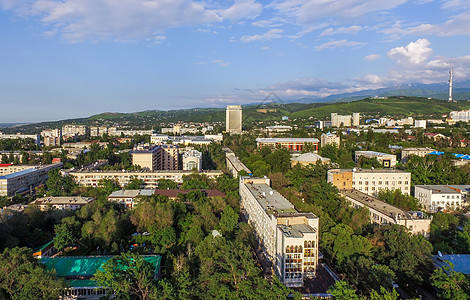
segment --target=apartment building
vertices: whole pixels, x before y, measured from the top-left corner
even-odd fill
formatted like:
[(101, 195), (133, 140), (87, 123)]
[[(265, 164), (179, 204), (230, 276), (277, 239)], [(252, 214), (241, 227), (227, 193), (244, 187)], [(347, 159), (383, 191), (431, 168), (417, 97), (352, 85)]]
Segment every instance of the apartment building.
[(431, 218), (426, 217), (422, 212), (408, 212), (382, 201), (381, 201), (374, 197), (356, 190), (340, 190), (340, 195), (344, 197), (354, 208), (366, 207), (369, 211), (371, 223), (383, 225), (388, 224), (395, 224), (403, 226), (413, 234), (421, 234), (427, 236), (430, 231)]
[(202, 153), (199, 151), (193, 149), (188, 151), (183, 152), (182, 157), (182, 162), (183, 168), (181, 169), (188, 171), (192, 170), (196, 170), (198, 171), (202, 169)]
[(37, 205), (40, 210), (44, 211), (52, 209), (55, 210), (75, 210), (79, 209), (84, 206), (90, 204), (94, 202), (94, 198), (90, 197), (74, 196), (56, 197), (51, 196), (39, 198), (29, 204), (32, 205)]
[(315, 138), (257, 138), (256, 140), (258, 148), (268, 147), (273, 148), (280, 146), (286, 148), (290, 151), (296, 151), (301, 152), (306, 144), (312, 144), (314, 152), (318, 151), (319, 140)]
[(157, 163), (157, 170), (176, 170), (180, 169), (179, 164), (179, 147), (176, 145), (161, 145), (157, 147), (156, 155)]
[(360, 122), (360, 113), (354, 113), (351, 115), (339, 115), (336, 113), (331, 113), (331, 123), (332, 127), (344, 127), (355, 126), (359, 126)]
[(247, 175), (252, 173), (238, 158), (233, 151), (229, 148), (224, 146), (222, 149), (226, 156), (226, 164), (228, 169), (231, 173), (234, 178), (238, 177), (240, 172), (244, 171)]
[(303, 286), (304, 278), (311, 278), (315, 276), (318, 260), (319, 218), (312, 213), (298, 213), (290, 202), (270, 187), (270, 180), (266, 178), (240, 177), (241, 212), (248, 222), (254, 227), (257, 239), (264, 254), (274, 271), (281, 281), (289, 287), (298, 287)]
[(87, 135), (89, 133), (89, 129), (87, 126), (83, 125), (70, 124), (68, 125), (64, 125), (62, 128), (62, 135), (66, 138), (68, 137), (83, 136)]
[(60, 128), (56, 129), (51, 129), (43, 130), (41, 133), (41, 137), (43, 138), (43, 142), (44, 146), (60, 146), (61, 142), (62, 134), (62, 130), (63, 129)]
[(150, 196), (154, 194), (156, 190), (152, 189), (143, 189), (139, 190), (120, 190), (112, 192), (108, 197), (108, 201), (115, 202), (125, 206), (125, 207), (129, 208), (133, 208), (136, 204), (136, 198), (141, 195), (144, 196)]
[(466, 122), (470, 122), (470, 108), (469, 110), (453, 111), (451, 111), (449, 115), (451, 119), (455, 122), (460, 122), (458, 121)]
[(108, 127), (104, 126), (91, 126), (90, 129), (90, 136), (94, 137), (98, 137), (104, 135), (104, 134), (108, 134)]
[(375, 158), (386, 168), (390, 168), (395, 166), (397, 162), (396, 157), (396, 156), (392, 154), (384, 153), (373, 151), (355, 151), (355, 162), (357, 163), (360, 157), (363, 157), (368, 159)]
[(321, 147), (323, 147), (327, 145), (334, 144), (338, 147), (340, 146), (340, 137), (335, 134), (333, 134), (330, 132), (321, 135)]
[(9, 170), (19, 170), (14, 172), (6, 173), (9, 171), (5, 171), (4, 167), (0, 168), (2, 169), (5, 175), (0, 175), (0, 196), (12, 196), (18, 194), (26, 193), (30, 191), (41, 183), (45, 183), (48, 177), (48, 172), (53, 169), (62, 167), (62, 163), (55, 163), (57, 164), (43, 165), (39, 165), (35, 166), (31, 165), (24, 166), (17, 166), (5, 167), (8, 168), (12, 168)]
[[(146, 189), (158, 187), (158, 180), (165, 179), (174, 181), (178, 183), (183, 183), (183, 176), (188, 176), (195, 173), (191, 171), (176, 170), (170, 171), (163, 170), (151, 171), (114, 171), (102, 170), (80, 171), (62, 170), (62, 176), (70, 175), (74, 177), (76, 183), (81, 186), (94, 187), (99, 185), (100, 180), (107, 179), (116, 180), (120, 186), (124, 186), (128, 184), (132, 178), (135, 178), (143, 181)], [(198, 174), (207, 176), (208, 178), (213, 179), (222, 176), (223, 172), (218, 170), (211, 170), (209, 171), (200, 171)]]
[(36, 145), (40, 145), (40, 143), (41, 139), (39, 134), (34, 134), (30, 135), (24, 134), (5, 134), (1, 132), (0, 133), (0, 139), (32, 139)]
[(340, 190), (346, 189), (347, 190), (355, 189), (361, 192), (363, 192), (369, 195), (376, 196), (380, 190), (401, 190), (402, 194), (410, 195), (411, 173), (399, 170), (391, 169), (332, 169), (327, 172), (327, 181), (335, 186)]
[(423, 148), (406, 148), (402, 149), (401, 156), (401, 161), (404, 163), (406, 163), (411, 155), (415, 155), (421, 157), (423, 157), (427, 155), (432, 152), (437, 151), (434, 149), (426, 147), (421, 147)]
[(227, 105), (226, 110), (226, 132), (233, 133), (241, 133), (242, 131), (242, 107), (239, 105)]
[(176, 145), (165, 145), (151, 146), (136, 146), (132, 152), (133, 165), (137, 165), (144, 169), (152, 171), (159, 170), (179, 170), (179, 147)]
[(424, 209), (429, 212), (434, 212), (448, 210), (454, 210), (459, 209), (466, 205), (467, 196), (470, 191), (470, 185), (416, 185), (414, 188), (414, 197), (419, 200)]

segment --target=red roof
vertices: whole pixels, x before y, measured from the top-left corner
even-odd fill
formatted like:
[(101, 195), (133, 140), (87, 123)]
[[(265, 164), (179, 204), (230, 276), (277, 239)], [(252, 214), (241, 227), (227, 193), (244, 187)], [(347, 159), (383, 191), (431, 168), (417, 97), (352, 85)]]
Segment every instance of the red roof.
[(11, 163), (6, 163), (8, 164), (0, 164), (0, 167), (6, 167), (14, 165)]
[[(180, 194), (187, 194), (192, 191), (197, 191), (194, 189), (185, 189), (181, 190), (175, 189), (168, 190), (170, 189), (156, 189), (154, 194), (166, 196), (170, 198), (175, 198)], [(206, 196), (210, 198), (214, 197), (224, 197), (227, 195), (226, 194), (216, 189), (203, 189), (201, 190)]]

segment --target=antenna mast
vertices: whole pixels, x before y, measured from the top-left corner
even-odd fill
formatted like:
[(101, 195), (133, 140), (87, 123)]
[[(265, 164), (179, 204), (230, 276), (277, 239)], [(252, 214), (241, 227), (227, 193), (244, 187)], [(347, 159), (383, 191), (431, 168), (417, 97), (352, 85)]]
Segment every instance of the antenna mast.
[(449, 95), (448, 102), (453, 102), (452, 91), (453, 93), (453, 86), (452, 88), (453, 82), (453, 71), (452, 60), (451, 63), (450, 69), (449, 73), (450, 75), (449, 82)]

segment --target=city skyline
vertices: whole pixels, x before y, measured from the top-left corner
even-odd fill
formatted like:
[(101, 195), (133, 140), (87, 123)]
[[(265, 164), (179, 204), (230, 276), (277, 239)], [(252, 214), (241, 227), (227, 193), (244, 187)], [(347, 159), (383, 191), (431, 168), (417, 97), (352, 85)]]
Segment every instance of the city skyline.
[(333, 94), (385, 87), (401, 83), (443, 83), (448, 80), (451, 58), (454, 81), (469, 80), (470, 55), (468, 51), (470, 28), (470, 3), (457, 0), (323, 1), (312, 0), (256, 1), (251, 0), (198, 2), (185, 0), (165, 1), (80, 1), (68, 0), (62, 1), (42, 0), (22, 1), (0, 0), (0, 35), (2, 42), (0, 49), (0, 95), (3, 111), (10, 114), (2, 116), (1, 122), (32, 122), (84, 117), (103, 112), (130, 112), (157, 109), (161, 110), (198, 107), (224, 107), (228, 104), (240, 105), (260, 101), (274, 91), (282, 99), (290, 100), (308, 97), (323, 97)]

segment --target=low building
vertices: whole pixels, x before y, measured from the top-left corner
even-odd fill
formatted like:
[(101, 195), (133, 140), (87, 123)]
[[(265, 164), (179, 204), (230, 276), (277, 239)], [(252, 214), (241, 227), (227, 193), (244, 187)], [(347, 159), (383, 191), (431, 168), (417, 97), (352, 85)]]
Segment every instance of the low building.
[(154, 194), (156, 190), (152, 189), (143, 189), (139, 190), (120, 190), (112, 192), (108, 197), (108, 201), (115, 202), (127, 207), (128, 208), (134, 208), (137, 202), (136, 199), (139, 196), (150, 196)]
[(33, 256), (39, 259), (46, 257), (50, 257), (56, 253), (57, 253), (57, 251), (54, 247), (54, 245), (53, 240), (50, 241), (38, 247), (33, 250)]
[(324, 164), (328, 164), (332, 161), (328, 158), (325, 158), (315, 153), (305, 153), (293, 158), (291, 158), (291, 167), (293, 167), (298, 164), (303, 165), (303, 166), (316, 164), (319, 161)]
[(415, 120), (414, 123), (414, 127), (417, 128), (421, 128), (426, 129), (427, 122), (425, 121), (427, 120)]
[(41, 139), (39, 134), (32, 135), (22, 134), (3, 134), (1, 131), (0, 134), (0, 139), (31, 139), (33, 140), (35, 144), (39, 146), (40, 144)]
[[(142, 180), (146, 189), (158, 187), (158, 180), (167, 179), (179, 183), (183, 183), (183, 176), (188, 176), (195, 173), (191, 171), (176, 170), (170, 171), (163, 170), (151, 171), (123, 171), (103, 170), (81, 171), (63, 170), (61, 175), (70, 175), (74, 177), (76, 183), (81, 186), (93, 187), (97, 187), (102, 179), (116, 180), (120, 186), (125, 186), (134, 178), (138, 180)], [(200, 171), (198, 174), (207, 176), (208, 178), (213, 179), (223, 175), (223, 172), (218, 170), (209, 170), (207, 171)]]
[(419, 200), (424, 209), (430, 212), (444, 211), (453, 210), (459, 209), (466, 205), (467, 196), (470, 190), (470, 185), (416, 185), (414, 188), (414, 197)]
[(293, 127), (292, 126), (282, 125), (276, 125), (274, 126), (268, 126), (266, 127), (266, 131), (268, 134), (279, 133), (283, 133), (291, 131)]
[(402, 163), (406, 163), (409, 159), (410, 156), (413, 155), (421, 157), (423, 157), (427, 155), (432, 152), (436, 151), (437, 150), (426, 147), (424, 148), (425, 147), (421, 148), (406, 148), (402, 149), (401, 156), (401, 161)]
[(458, 121), (465, 122), (470, 122), (470, 108), (469, 110), (453, 111), (451, 111), (449, 115), (451, 119), (455, 122), (460, 122)]
[(355, 162), (357, 163), (360, 157), (363, 157), (368, 159), (375, 158), (386, 168), (390, 168), (395, 166), (397, 162), (396, 157), (396, 155), (385, 153), (373, 151), (355, 151)]
[(156, 195), (160, 195), (165, 196), (173, 200), (177, 198), (180, 194), (185, 195), (191, 192), (195, 191), (199, 191), (203, 193), (207, 198), (213, 198), (218, 197), (225, 198), (226, 194), (216, 189), (181, 189), (157, 189), (153, 191)]
[(62, 167), (62, 163), (56, 163), (56, 164), (33, 166), (29, 165), (18, 165), (10, 168), (22, 168), (22, 170), (9, 173), (5, 175), (0, 176), (0, 196), (12, 196), (16, 194), (23, 194), (31, 191), (40, 184), (44, 184), (48, 177), (48, 172), (54, 169)]
[(315, 277), (318, 264), (319, 218), (311, 213), (298, 213), (290, 202), (270, 187), (270, 180), (266, 178), (240, 177), (239, 191), (241, 198), (241, 213), (254, 228), (258, 242), (268, 262), (272, 267), (276, 275), (287, 287), (300, 287), (304, 285), (304, 279)]
[(238, 174), (243, 171), (247, 173), (244, 175), (247, 175), (252, 174), (251, 170), (250, 170), (242, 163), (231, 149), (227, 147), (223, 147), (222, 149), (226, 156), (226, 164), (228, 169), (231, 173), (234, 178), (236, 178), (240, 175)]
[(313, 152), (318, 152), (318, 148), (319, 140), (315, 138), (257, 138), (256, 140), (258, 148), (268, 147), (273, 148), (280, 146), (285, 148), (291, 151), (295, 151), (299, 152), (303, 151), (305, 146), (309, 144), (313, 147)]
[(193, 149), (188, 151), (183, 152), (182, 157), (183, 170), (192, 171), (190, 170), (195, 170), (199, 171), (202, 170), (202, 153), (199, 151)]
[(40, 210), (44, 211), (52, 209), (55, 210), (75, 210), (79, 209), (84, 206), (90, 204), (94, 202), (94, 198), (90, 197), (74, 196), (65, 196), (61, 197), (51, 196), (39, 198), (29, 204), (32, 205), (37, 205)]
[(391, 169), (357, 169), (332, 169), (327, 172), (327, 181), (335, 186), (340, 190), (344, 189), (348, 190), (355, 189), (361, 192), (363, 192), (369, 195), (376, 196), (380, 190), (400, 190), (404, 194), (410, 195), (411, 173), (399, 170)]
[(340, 137), (335, 134), (333, 134), (330, 132), (321, 135), (321, 147), (323, 147), (327, 145), (336, 144), (337, 148), (338, 147), (340, 146)]
[[(114, 298), (107, 289), (99, 285), (93, 278), (95, 274), (101, 267), (105, 263), (114, 256), (60, 256), (56, 257), (49, 257), (41, 258), (41, 261), (45, 266), (47, 270), (55, 270), (56, 276), (65, 280), (68, 287), (63, 291), (62, 300), (76, 299), (97, 300), (107, 296), (112, 296), (109, 298)], [(143, 259), (152, 265), (153, 275), (154, 279), (156, 279), (160, 271), (161, 261), (161, 255), (142, 255)]]
[(421, 212), (408, 212), (394, 206), (385, 202), (381, 201), (374, 197), (356, 190), (340, 190), (340, 194), (355, 208), (365, 207), (369, 210), (371, 224), (372, 223), (383, 225), (390, 224), (395, 224), (404, 226), (407, 230), (413, 234), (421, 234), (427, 236), (430, 231), (431, 218), (427, 217)]

